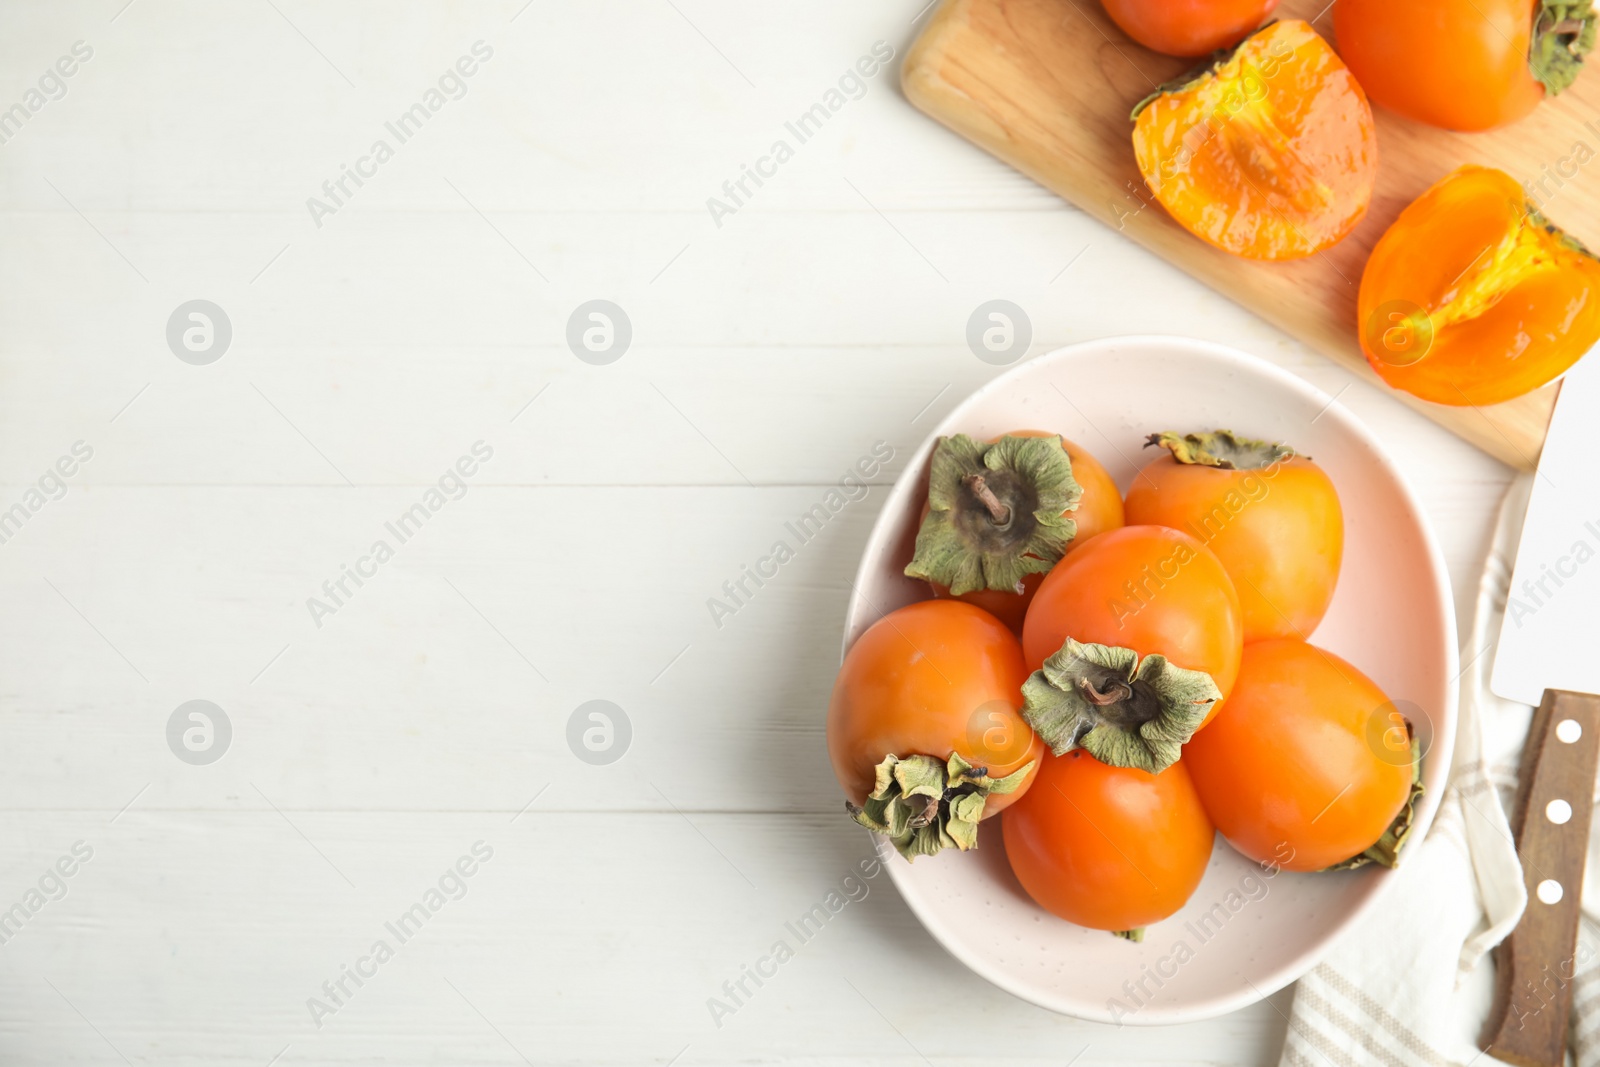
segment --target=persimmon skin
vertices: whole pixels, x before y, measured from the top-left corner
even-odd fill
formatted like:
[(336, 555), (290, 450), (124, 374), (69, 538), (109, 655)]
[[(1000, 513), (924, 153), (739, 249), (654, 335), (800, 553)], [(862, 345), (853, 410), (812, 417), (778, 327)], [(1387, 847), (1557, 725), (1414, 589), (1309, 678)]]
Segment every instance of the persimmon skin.
[(1278, 0), (1102, 0), (1107, 16), (1134, 41), (1154, 51), (1178, 57), (1198, 57), (1238, 42), (1259, 26), (1270, 12), (1276, 8)]
[(1187, 86), (1164, 92), (1138, 111), (1133, 136), (1136, 160), (1148, 186), (1168, 213), (1188, 231), (1222, 250), (1250, 259), (1293, 260), (1321, 252), (1346, 237), (1366, 214), (1377, 178), (1378, 150), (1372, 113), (1360, 84), (1321, 37), (1303, 20), (1284, 20), (1251, 35), (1218, 69)]
[(1545, 88), (1530, 72), (1529, 57), (1537, 0), (1340, 0), (1334, 5), (1333, 24), (1338, 50), (1373, 102), (1406, 117), (1441, 128), (1465, 132), (1482, 131), (1512, 123), (1530, 114), (1545, 97)]
[(1405, 209), (1378, 242), (1363, 271), (1358, 300), (1361, 347), (1370, 365), (1388, 384), (1426, 400), (1454, 406), (1495, 404), (1533, 391), (1563, 373), (1600, 339), (1600, 262), (1530, 217), (1526, 191), (1512, 176), (1488, 167), (1465, 166), (1445, 177)]
[[(1072, 462), (1074, 476), (1083, 490), (1078, 506), (1070, 513), (1078, 528), (1074, 537), (1065, 548), (1069, 554), (1087, 540), (1108, 530), (1121, 527), (1124, 523), (1124, 505), (1116, 484), (1104, 467), (1088, 450), (1063, 437), (1063, 447)], [(1053, 436), (1046, 431), (1023, 430), (1014, 432), (1014, 436), (1027, 437)]]
[[(1064, 551), (1069, 553), (1092, 536), (1124, 525), (1124, 504), (1115, 483), (1101, 463), (1081, 446), (1062, 437), (1062, 444), (1072, 464), (1074, 477), (1082, 488), (1079, 505), (1069, 513), (1077, 524), (1077, 532)], [(994, 615), (1015, 632), (1020, 634), (1027, 610), (1045, 574), (1030, 574), (1023, 577), (1023, 590), (1020, 594), (1007, 590), (976, 590), (954, 598), (974, 605)], [(1046, 437), (1055, 435), (1047, 431), (1018, 429), (1009, 435), (1017, 437)], [(936, 597), (949, 597), (948, 588), (936, 583), (929, 583)], [(921, 515), (926, 516), (928, 507), (925, 501)]]
[(1179, 462), (1165, 453), (1136, 476), (1127, 496), (1126, 511), (1130, 523), (1167, 526), (1190, 534), (1214, 552), (1232, 579), (1241, 604), (1244, 642), (1287, 636), (1308, 637), (1322, 620), (1332, 599), (1342, 560), (1344, 525), (1338, 493), (1325, 472), (1313, 462), (1299, 455), (1258, 470), (1232, 470)]
[(1078, 641), (1132, 649), (1141, 655), (1162, 654), (1175, 666), (1208, 673), (1225, 697), (1211, 706), (1206, 723), (1222, 708), (1237, 676), (1243, 643), (1241, 604), (1232, 582), (1217, 556), (1188, 534), (1161, 526), (1132, 525), (1097, 536), (1063, 560), (1044, 579), (1026, 618), (1023, 631), (1023, 650), (1028, 671), (1036, 670), (1070, 637)]
[(1170, 916), (1183, 906), (1203, 878), (1214, 844), (1214, 830), (1182, 759), (1156, 775), (1136, 768), (1111, 768), (1079, 748), (1060, 757), (1047, 756), (1029, 795), (1002, 818), (1002, 832), (1011, 869), (1034, 902), (1059, 917), (1093, 929), (1124, 931), (1140, 928)]
[[(994, 617), (971, 605), (950, 599), (921, 601), (890, 612), (860, 635), (848, 651), (834, 685), (827, 718), (827, 742), (833, 769), (850, 802), (859, 807), (873, 788), (875, 768), (888, 755), (927, 755), (946, 760), (955, 752), (972, 765), (987, 768), (993, 777), (1004, 777), (1041, 758), (1045, 746), (1018, 713), (1023, 703), (1019, 688), (1027, 676), (1016, 636)], [(1014, 793), (988, 797), (984, 818), (1005, 809), (1025, 794), (1037, 772), (1037, 766)]]
[(1020, 594), (1004, 590), (976, 590), (951, 598), (947, 587), (929, 582), (935, 598), (950, 598), (975, 606), (995, 616), (1014, 633), (1020, 634), (1027, 610), (1045, 576), (1041, 574), (1032, 574), (1022, 577), (1023, 590)]
[(1248, 858), (1296, 871), (1317, 871), (1352, 858), (1374, 844), (1399, 813), (1410, 791), (1411, 769), (1406, 763), (1382, 758), (1368, 738), (1372, 717), (1393, 705), (1378, 686), (1344, 659), (1296, 639), (1275, 639), (1246, 645), (1239, 677), (1224, 713), (1185, 746), (1183, 757), (1210, 817), (1232, 846)]

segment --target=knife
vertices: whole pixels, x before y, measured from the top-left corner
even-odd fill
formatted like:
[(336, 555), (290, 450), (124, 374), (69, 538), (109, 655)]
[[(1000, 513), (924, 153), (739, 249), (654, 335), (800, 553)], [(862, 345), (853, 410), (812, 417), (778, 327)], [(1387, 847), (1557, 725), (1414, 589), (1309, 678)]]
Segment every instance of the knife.
[(1565, 1059), (1585, 866), (1600, 745), (1600, 641), (1600, 465), (1591, 440), (1600, 423), (1600, 357), (1589, 356), (1572, 368), (1563, 381), (1541, 456), (1518, 549), (1490, 683), (1491, 690), (1502, 698), (1536, 706), (1525, 744), (1511, 821), (1529, 900), (1517, 927), (1496, 951), (1496, 992), (1483, 1039), (1489, 1054), (1514, 1065), (1560, 1067)]

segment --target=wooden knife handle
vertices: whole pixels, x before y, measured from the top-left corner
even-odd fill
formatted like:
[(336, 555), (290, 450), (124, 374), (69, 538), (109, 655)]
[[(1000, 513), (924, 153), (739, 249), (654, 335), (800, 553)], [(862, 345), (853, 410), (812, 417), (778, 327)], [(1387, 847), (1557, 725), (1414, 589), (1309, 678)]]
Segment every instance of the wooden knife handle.
[(1519, 1067), (1560, 1067), (1564, 1063), (1584, 874), (1600, 745), (1600, 696), (1548, 689), (1532, 718), (1524, 751), (1512, 823), (1528, 896), (1526, 911), (1515, 929), (1496, 951), (1496, 992), (1484, 1038), (1490, 1055)]

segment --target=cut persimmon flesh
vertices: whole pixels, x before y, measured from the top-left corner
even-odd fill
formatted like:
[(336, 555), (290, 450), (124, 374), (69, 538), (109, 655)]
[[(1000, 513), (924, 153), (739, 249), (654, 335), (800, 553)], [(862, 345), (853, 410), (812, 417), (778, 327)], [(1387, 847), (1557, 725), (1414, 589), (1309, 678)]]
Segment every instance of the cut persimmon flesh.
[(1375, 247), (1364, 271), (1358, 301), (1362, 348), (1371, 366), (1388, 384), (1430, 401), (1454, 406), (1497, 404), (1554, 381), (1600, 340), (1600, 259), (1538, 212), (1521, 183), (1502, 171), (1469, 164), (1448, 175), (1405, 209)]
[(1370, 203), (1377, 172), (1377, 150), (1372, 112), (1362, 89), (1330, 46), (1303, 20), (1273, 22), (1198, 71), (1158, 91), (1135, 108), (1133, 142), (1139, 168), (1157, 200), (1189, 232), (1226, 251), (1252, 259), (1287, 260), (1310, 256), (1335, 244), (1358, 224)]

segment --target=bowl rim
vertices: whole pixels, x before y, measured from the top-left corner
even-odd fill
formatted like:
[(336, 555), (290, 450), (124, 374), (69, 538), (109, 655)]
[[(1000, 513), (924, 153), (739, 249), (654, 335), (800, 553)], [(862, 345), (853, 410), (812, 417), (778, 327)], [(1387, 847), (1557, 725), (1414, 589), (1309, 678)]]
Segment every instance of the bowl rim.
[[(942, 418), (919, 445), (897, 477), (864, 545), (847, 604), (841, 659), (861, 629), (882, 615), (861, 592), (870, 579), (869, 561), (882, 559), (892, 518), (905, 507), (936, 441), (983, 399), (1045, 366), (1112, 356), (1116, 351), (1136, 347), (1203, 357), (1254, 376), (1312, 403), (1325, 404), (1318, 418), (1327, 417), (1364, 445), (1391, 479), (1415, 519), (1439, 598), (1434, 607), (1442, 618), (1446, 673), (1444, 722), (1436, 724), (1430, 760), (1424, 770), (1424, 788), (1409, 843), (1414, 853), (1425, 841), (1442, 800), (1453, 761), (1459, 714), (1459, 642), (1451, 580), (1438, 540), (1415, 491), (1381, 441), (1357, 416), (1335, 403), (1338, 399), (1276, 364), (1222, 343), (1178, 335), (1136, 334), (1091, 339), (1050, 350), (1007, 369), (965, 397)], [(1169, 1025), (1209, 1019), (1247, 1007), (1292, 983), (1321, 961), (1340, 938), (1378, 905), (1400, 873), (1392, 869), (1374, 871), (1353, 911), (1308, 949), (1253, 981), (1246, 979), (1247, 990), (1230, 990), (1178, 1007), (1146, 1006), (1130, 1016), (1116, 1018), (1101, 1006), (1044, 992), (979, 958), (970, 958), (955, 949), (950, 927), (906, 887), (910, 869), (879, 836), (873, 835), (878, 856), (907, 906), (943, 949), (986, 981), (1028, 1003), (1075, 1018), (1118, 1025)]]

